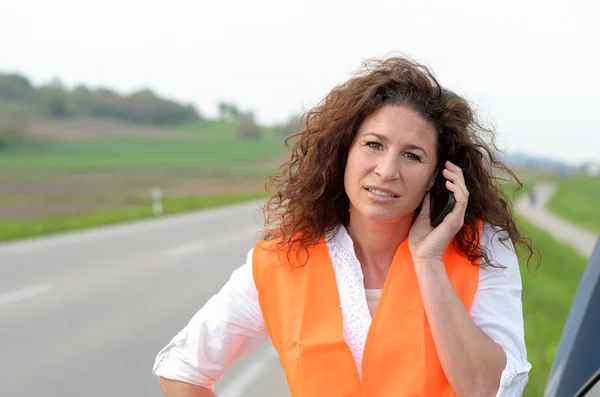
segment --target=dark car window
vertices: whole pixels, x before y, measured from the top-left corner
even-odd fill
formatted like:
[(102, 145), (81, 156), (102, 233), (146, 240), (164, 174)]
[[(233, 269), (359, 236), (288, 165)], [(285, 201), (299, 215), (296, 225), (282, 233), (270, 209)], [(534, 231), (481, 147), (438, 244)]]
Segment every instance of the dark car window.
[[(553, 365), (544, 396), (549, 397), (575, 396), (586, 385), (591, 385), (600, 366), (600, 238), (599, 238), (581, 279), (562, 334), (560, 344)], [(584, 397), (595, 396), (600, 386), (595, 384), (591, 390)]]

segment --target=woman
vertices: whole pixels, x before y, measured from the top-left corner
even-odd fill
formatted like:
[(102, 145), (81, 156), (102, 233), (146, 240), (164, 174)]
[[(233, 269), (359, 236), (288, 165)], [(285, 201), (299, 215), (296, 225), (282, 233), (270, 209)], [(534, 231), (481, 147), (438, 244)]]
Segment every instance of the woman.
[[(247, 263), (234, 272), (229, 282), (193, 318), (187, 326), (158, 354), (154, 370), (167, 397), (213, 396), (213, 386), (228, 364), (254, 351), (268, 337), (279, 353), (292, 396), (521, 396), (531, 367), (526, 358), (521, 301), (521, 280), (513, 243), (531, 249), (529, 242), (518, 232), (508, 201), (498, 185), (496, 174), (505, 173), (517, 178), (495, 159), (494, 146), (485, 142), (482, 129), (466, 101), (440, 86), (428, 68), (402, 57), (367, 63), (362, 72), (330, 93), (321, 104), (306, 114), (304, 128), (290, 138), (292, 155), (266, 185), (277, 190), (265, 204), (266, 228), (262, 239), (248, 254)], [(438, 180), (454, 197), (455, 205), (436, 228), (431, 227), (430, 200), (442, 200), (444, 195), (429, 192)]]

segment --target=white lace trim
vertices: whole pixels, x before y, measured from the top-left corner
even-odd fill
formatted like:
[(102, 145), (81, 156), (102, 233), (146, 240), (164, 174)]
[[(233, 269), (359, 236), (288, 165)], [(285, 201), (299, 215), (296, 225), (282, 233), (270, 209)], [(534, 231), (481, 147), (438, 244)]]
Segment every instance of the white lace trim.
[(329, 254), (335, 273), (342, 313), (343, 323), (343, 334), (346, 342), (350, 349), (355, 360), (360, 378), (362, 379), (362, 358), (365, 344), (372, 318), (367, 303), (361, 266), (354, 252), (347, 249), (340, 243), (339, 239), (346, 230), (342, 227), (328, 234), (326, 241)]
[[(521, 366), (517, 370), (511, 361), (512, 360), (507, 360), (507, 364), (501, 375), (500, 386), (506, 388), (510, 387), (517, 381), (528, 375), (528, 373), (532, 367), (525, 357), (521, 355), (521, 361), (520, 359)], [(507, 356), (508, 359), (508, 353)]]

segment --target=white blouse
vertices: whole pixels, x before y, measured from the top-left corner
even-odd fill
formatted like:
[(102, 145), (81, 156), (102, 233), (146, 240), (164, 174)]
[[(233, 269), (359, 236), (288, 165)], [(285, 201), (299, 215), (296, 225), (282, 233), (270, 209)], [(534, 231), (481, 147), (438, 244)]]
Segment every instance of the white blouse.
[[(264, 323), (252, 272), (252, 250), (250, 250), (245, 264), (234, 271), (229, 281), (195, 314), (187, 325), (157, 355), (153, 369), (155, 375), (212, 389), (230, 363), (249, 355), (268, 339), (268, 332)], [(499, 242), (500, 233), (494, 234), (495, 229), (484, 223), (482, 227), (481, 248), (488, 248), (491, 260), (506, 268), (481, 267), (478, 288), (470, 312), (471, 317), (477, 326), (504, 349), (507, 359), (507, 364), (502, 374), (497, 397), (520, 397), (527, 383), (531, 366), (527, 359), (525, 343), (521, 297), (522, 285), (516, 254), (510, 241)], [(345, 228), (341, 227), (327, 236), (327, 246), (335, 272), (342, 312), (344, 337), (353, 355), (360, 375), (362, 363), (362, 354), (372, 315), (381, 290), (364, 290), (362, 270), (354, 251), (353, 243)]]

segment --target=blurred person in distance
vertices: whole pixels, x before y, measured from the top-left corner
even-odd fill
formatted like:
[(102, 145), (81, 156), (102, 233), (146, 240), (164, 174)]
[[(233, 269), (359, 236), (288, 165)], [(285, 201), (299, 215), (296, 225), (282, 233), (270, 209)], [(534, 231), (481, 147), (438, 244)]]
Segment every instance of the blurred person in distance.
[[(483, 138), (493, 132), (482, 126), (467, 101), (441, 85), (427, 67), (405, 57), (367, 61), (354, 77), (330, 91), (322, 103), (305, 113), (303, 128), (287, 140), (292, 155), (267, 182), (274, 191), (263, 208), (266, 218), (262, 239), (247, 254), (246, 263), (233, 272), (229, 281), (192, 318), (188, 324), (157, 354), (153, 371), (167, 397), (214, 396), (214, 386), (229, 364), (250, 354), (269, 338), (279, 355), (292, 397), (334, 396), (520, 396), (526, 386), (531, 365), (527, 360), (521, 299), (522, 286), (515, 247), (533, 248), (517, 228), (510, 204), (494, 175), (505, 171), (519, 182), (515, 175), (496, 159), (494, 145)], [(430, 201), (444, 199), (450, 191), (456, 202), (440, 224), (432, 227)], [(436, 180), (445, 190), (434, 194)]]

